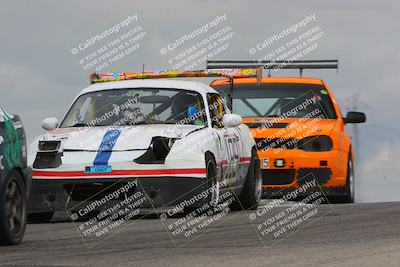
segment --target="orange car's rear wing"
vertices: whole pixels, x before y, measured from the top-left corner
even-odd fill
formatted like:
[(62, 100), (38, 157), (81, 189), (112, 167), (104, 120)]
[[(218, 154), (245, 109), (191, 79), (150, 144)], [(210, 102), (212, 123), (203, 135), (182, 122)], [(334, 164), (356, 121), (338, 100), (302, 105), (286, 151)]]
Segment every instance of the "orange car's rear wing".
[(223, 77), (231, 79), (240, 78), (256, 78), (260, 80), (262, 76), (262, 70), (259, 66), (255, 68), (223, 68), (202, 70), (186, 71), (171, 70), (165, 71), (140, 72), (106, 73), (94, 73), (90, 75), (90, 80), (92, 84), (96, 83), (118, 81), (126, 80), (143, 79), (173, 78), (183, 78), (206, 77)]
[(303, 69), (338, 69), (339, 65), (337, 59), (332, 59), (328, 60), (207, 60), (207, 69), (211, 69), (240, 68), (261, 68), (270, 70), (272, 69), (276, 70), (283, 69), (299, 69), (300, 73), (300, 77), (302, 77)]

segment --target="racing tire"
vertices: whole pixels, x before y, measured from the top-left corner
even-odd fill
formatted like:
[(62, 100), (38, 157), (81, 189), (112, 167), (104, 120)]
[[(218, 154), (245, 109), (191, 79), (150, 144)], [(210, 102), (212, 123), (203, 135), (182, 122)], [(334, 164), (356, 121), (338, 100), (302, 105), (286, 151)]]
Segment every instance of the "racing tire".
[[(218, 206), (219, 192), (219, 186), (218, 179), (217, 175), (216, 162), (214, 158), (211, 153), (206, 153), (205, 157), (206, 171), (206, 180), (210, 188), (214, 188), (215, 189), (211, 190), (211, 194), (207, 201), (211, 206), (211, 207), (214, 211), (217, 206)], [(197, 210), (199, 208), (196, 206), (191, 206), (189, 207), (185, 207), (184, 210), (184, 214), (188, 214), (193, 212)]]
[(253, 149), (252, 153), (251, 160), (248, 172), (246, 176), (246, 180), (242, 191), (240, 195), (238, 196), (238, 200), (231, 204), (230, 209), (234, 211), (249, 210), (256, 210), (258, 206), (261, 199), (262, 189), (262, 180), (260, 166), (260, 161), (257, 155), (256, 150)]
[(48, 223), (53, 218), (54, 212), (43, 212), (39, 213), (33, 213), (28, 215), (28, 222), (33, 223)]
[(11, 171), (4, 181), (2, 188), (0, 188), (0, 245), (16, 245), (20, 243), (25, 233), (26, 225), (26, 191), (23, 179), (17, 171)]
[(212, 155), (207, 153), (206, 156), (206, 172), (207, 174), (206, 179), (209, 183), (210, 188), (212, 188), (211, 193), (211, 195), (209, 201), (210, 205), (215, 208), (218, 206), (218, 202), (220, 195), (220, 190), (216, 166), (216, 162), (213, 156)]
[(354, 203), (355, 197), (355, 182), (354, 167), (352, 158), (351, 153), (348, 158), (347, 169), (347, 176), (345, 188), (345, 195), (339, 198), (337, 202), (344, 203)]

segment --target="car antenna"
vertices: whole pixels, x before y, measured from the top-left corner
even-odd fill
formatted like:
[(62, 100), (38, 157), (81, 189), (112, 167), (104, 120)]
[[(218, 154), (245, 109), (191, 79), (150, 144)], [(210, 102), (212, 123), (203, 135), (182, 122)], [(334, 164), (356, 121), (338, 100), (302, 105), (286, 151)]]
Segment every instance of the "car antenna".
[(144, 72), (145, 68), (145, 64), (143, 62), (142, 69), (142, 79), (143, 81), (144, 74), (145, 70)]

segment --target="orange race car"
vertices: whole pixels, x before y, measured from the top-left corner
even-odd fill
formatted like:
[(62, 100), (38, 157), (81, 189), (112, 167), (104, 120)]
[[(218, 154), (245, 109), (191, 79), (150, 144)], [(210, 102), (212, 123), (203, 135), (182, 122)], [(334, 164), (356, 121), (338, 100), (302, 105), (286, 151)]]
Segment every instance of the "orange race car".
[[(250, 78), (244, 79), (218, 80), (212, 81), (211, 86), (221, 93), (235, 114), (239, 114), (243, 117), (243, 121), (250, 127), (258, 148), (258, 155), (261, 161), (261, 170), (263, 181), (263, 197), (277, 196), (300, 187), (310, 181), (314, 181), (314, 185), (302, 194), (306, 196), (321, 188), (329, 198), (341, 202), (354, 202), (354, 168), (355, 150), (350, 137), (345, 128), (345, 123), (362, 123), (366, 121), (365, 113), (358, 112), (349, 112), (343, 118), (338, 104), (335, 100), (331, 91), (323, 80), (314, 78), (274, 77), (265, 77), (261, 79)], [(303, 69), (332, 68), (337, 68), (337, 60), (324, 61), (320, 60), (312, 61), (306, 60), (286, 63), (279, 68), (291, 69), (296, 68), (300, 69), (300, 77)], [(278, 63), (245, 61), (214, 61), (208, 64), (208, 68), (247, 67), (263, 67), (267, 69), (276, 68)]]

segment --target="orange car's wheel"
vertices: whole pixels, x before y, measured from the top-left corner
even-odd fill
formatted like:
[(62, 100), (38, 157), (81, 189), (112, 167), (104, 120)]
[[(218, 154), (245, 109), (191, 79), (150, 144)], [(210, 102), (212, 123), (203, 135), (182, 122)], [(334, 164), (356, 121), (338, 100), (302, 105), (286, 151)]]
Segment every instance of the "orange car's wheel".
[(355, 179), (353, 162), (351, 154), (349, 154), (347, 168), (347, 179), (345, 189), (345, 194), (343, 197), (339, 198), (339, 202), (344, 203), (354, 203), (355, 197)]

